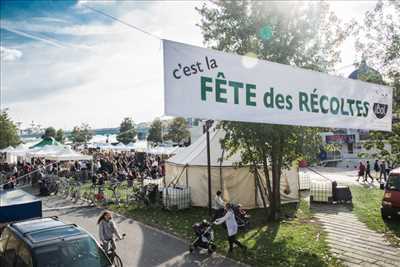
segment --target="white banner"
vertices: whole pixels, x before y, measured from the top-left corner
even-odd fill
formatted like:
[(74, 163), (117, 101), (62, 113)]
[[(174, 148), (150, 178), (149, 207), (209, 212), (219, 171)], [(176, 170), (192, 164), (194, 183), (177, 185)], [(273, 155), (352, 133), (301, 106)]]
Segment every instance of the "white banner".
[(188, 45), (171, 41), (163, 40), (164, 62), (165, 115), (221, 120), (308, 126), (391, 131), (392, 113), (392, 88), (385, 86), (334, 76), (322, 73), (257, 59)]

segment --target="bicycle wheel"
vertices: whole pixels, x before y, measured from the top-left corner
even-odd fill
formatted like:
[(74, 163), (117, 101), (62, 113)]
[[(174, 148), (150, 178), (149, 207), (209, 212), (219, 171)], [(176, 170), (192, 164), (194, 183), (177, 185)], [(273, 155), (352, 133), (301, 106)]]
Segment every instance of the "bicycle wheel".
[(117, 255), (115, 254), (114, 258), (113, 259), (113, 263), (115, 267), (123, 267), (123, 264), (121, 258)]

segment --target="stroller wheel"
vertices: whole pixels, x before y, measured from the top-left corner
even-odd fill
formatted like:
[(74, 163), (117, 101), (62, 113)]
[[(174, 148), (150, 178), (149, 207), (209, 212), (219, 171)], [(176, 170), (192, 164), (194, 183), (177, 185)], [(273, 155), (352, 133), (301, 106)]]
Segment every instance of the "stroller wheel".
[(216, 245), (214, 244), (210, 244), (208, 248), (208, 253), (211, 254), (216, 251)]

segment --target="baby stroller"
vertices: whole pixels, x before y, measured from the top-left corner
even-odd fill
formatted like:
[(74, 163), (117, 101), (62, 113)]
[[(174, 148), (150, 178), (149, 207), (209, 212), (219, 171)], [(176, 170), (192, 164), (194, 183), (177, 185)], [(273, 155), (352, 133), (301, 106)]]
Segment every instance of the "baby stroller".
[(234, 212), (236, 221), (237, 221), (238, 227), (247, 227), (250, 223), (250, 216), (247, 211), (248, 210), (243, 209), (240, 204), (232, 204), (232, 208)]
[(214, 243), (214, 233), (212, 228), (212, 224), (207, 221), (208, 220), (204, 220), (200, 223), (195, 223), (192, 227), (194, 231), (196, 236), (194, 240), (191, 244), (189, 248), (190, 253), (191, 253), (196, 249), (198, 248), (207, 249), (209, 254), (211, 254), (216, 250), (216, 246)]

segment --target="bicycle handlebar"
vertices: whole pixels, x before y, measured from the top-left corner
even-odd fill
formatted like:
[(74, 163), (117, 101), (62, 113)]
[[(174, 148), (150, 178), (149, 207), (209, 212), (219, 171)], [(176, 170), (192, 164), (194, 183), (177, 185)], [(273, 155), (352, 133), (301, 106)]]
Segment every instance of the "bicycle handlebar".
[(115, 239), (115, 241), (120, 241), (125, 239), (126, 235), (124, 232), (122, 235), (122, 238), (120, 239), (116, 238), (118, 239)]

